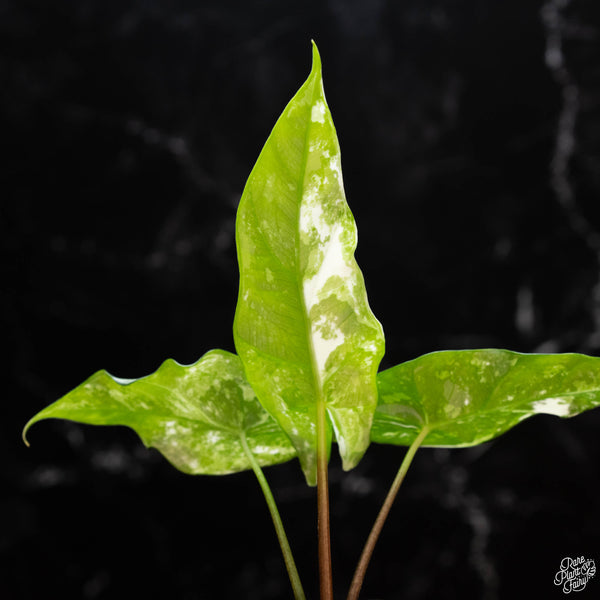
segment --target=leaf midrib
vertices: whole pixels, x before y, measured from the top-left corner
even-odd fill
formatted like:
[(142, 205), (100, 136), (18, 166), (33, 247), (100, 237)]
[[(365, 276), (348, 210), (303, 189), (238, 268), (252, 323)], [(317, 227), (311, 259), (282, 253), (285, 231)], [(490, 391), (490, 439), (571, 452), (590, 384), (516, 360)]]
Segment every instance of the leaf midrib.
[[(311, 100), (308, 107), (308, 124), (305, 135), (302, 159), (301, 172), (302, 181), (298, 188), (300, 191), (298, 204), (295, 249), (295, 263), (297, 287), (302, 309), (302, 314), (310, 359), (311, 372), (313, 383), (313, 387), (316, 393), (317, 407), (317, 414), (325, 404), (323, 396), (322, 383), (319, 375), (312, 335), (312, 329), (303, 288), (303, 277), (300, 271), (300, 239), (301, 225), (300, 225), (302, 206), (305, 193), (306, 169), (310, 145), (309, 141), (311, 132), (313, 128), (312, 119), (312, 110), (315, 100), (315, 96), (319, 96), (319, 83), (314, 76), (312, 78), (311, 84), (312, 88)], [(317, 440), (318, 438), (318, 423), (319, 419), (317, 419)]]

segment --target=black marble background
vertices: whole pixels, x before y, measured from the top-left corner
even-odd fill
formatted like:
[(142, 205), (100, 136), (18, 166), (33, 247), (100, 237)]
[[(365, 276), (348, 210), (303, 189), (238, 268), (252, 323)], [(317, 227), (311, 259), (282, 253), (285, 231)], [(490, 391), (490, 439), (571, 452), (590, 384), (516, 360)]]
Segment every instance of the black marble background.
[[(165, 598), (174, 600), (283, 599), (292, 596), (260, 490), (249, 473), (218, 478), (184, 476), (124, 428), (96, 428), (52, 421), (31, 429), (29, 450), (19, 440), (26, 419), (102, 367), (123, 378), (147, 375), (168, 356), (188, 364), (213, 347), (233, 350), (231, 326), (238, 291), (233, 219), (244, 183), (274, 122), (310, 70), (310, 38), (317, 40), (323, 60), (325, 87), (340, 139), (347, 196), (359, 228), (358, 260), (365, 274), (371, 305), (388, 335), (383, 368), (437, 349), (503, 346), (514, 350), (600, 353), (600, 62), (600, 6), (597, 0), (347, 0), (257, 1), (221, 0), (5, 0), (0, 3), (0, 130), (4, 157), (0, 166), (1, 322), (4, 375), (0, 445), (0, 598), (6, 600)], [(364, 600), (561, 598), (552, 580), (562, 557), (584, 555), (600, 563), (600, 411), (567, 420), (539, 415), (494, 442), (470, 450), (422, 450), (417, 455), (377, 549), (364, 587)], [(362, 544), (404, 452), (402, 448), (372, 447), (356, 470), (344, 474), (334, 456), (331, 469), (331, 500), (336, 598), (343, 598)], [(310, 598), (317, 599), (315, 491), (305, 486), (296, 461), (267, 470)], [(598, 597), (599, 575), (580, 596)]]

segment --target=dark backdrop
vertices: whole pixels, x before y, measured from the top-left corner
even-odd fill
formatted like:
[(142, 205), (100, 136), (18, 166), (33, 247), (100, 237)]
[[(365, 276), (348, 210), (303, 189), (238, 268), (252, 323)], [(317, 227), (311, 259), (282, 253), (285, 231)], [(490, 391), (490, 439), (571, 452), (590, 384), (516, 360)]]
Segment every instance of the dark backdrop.
[[(0, 168), (1, 319), (4, 378), (0, 443), (0, 598), (6, 600), (165, 598), (176, 600), (283, 599), (292, 596), (259, 488), (248, 473), (219, 478), (184, 476), (124, 428), (96, 428), (51, 421), (33, 428), (29, 450), (19, 441), (26, 419), (102, 367), (123, 378), (147, 375), (168, 356), (187, 364), (215, 346), (234, 351), (231, 328), (238, 288), (233, 219), (244, 183), (274, 122), (310, 70), (310, 38), (317, 40), (323, 60), (325, 87), (340, 139), (347, 196), (359, 227), (358, 260), (365, 274), (371, 305), (387, 333), (386, 367), (430, 351), (453, 348), (506, 347), (514, 350), (600, 353), (600, 147), (600, 6), (596, 0), (373, 0), (281, 1), (197, 0), (5, 0), (0, 3), (0, 129), (4, 156)], [(600, 413), (592, 412), (567, 421), (539, 415), (494, 442), (468, 451), (422, 450), (415, 460), (379, 545), (365, 585), (364, 600), (561, 598), (552, 580), (564, 555), (600, 559)], [(345, 475), (334, 456), (331, 471), (334, 576), (342, 599), (367, 532), (403, 455), (402, 448), (372, 447), (357, 469)], [(317, 598), (315, 500), (295, 462), (267, 469), (310, 598)], [(594, 598), (600, 588), (598, 576), (581, 595)]]

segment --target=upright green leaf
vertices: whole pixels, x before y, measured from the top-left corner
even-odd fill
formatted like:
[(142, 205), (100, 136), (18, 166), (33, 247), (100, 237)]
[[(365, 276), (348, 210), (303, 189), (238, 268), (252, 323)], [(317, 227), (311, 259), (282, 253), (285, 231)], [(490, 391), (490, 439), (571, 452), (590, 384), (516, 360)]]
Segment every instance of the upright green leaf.
[(325, 406), (329, 417), (326, 427), (329, 437), (333, 426), (345, 469), (357, 465), (369, 443), (369, 432), (376, 403), (376, 372), (384, 350), (384, 339), (381, 326), (369, 308), (363, 278), (354, 258), (357, 239), (355, 223), (345, 198), (342, 179), (339, 144), (323, 90), (320, 56), (313, 44), (313, 66), (309, 77), (285, 109), (268, 139), (248, 180), (239, 206), (236, 227), (240, 285), (234, 325), (235, 344), (248, 378), (261, 402), (287, 432), (297, 449), (308, 483), (315, 483), (317, 408)]
[(525, 419), (536, 414), (550, 414), (562, 417), (572, 417), (584, 411), (600, 406), (600, 358), (577, 354), (523, 354), (497, 349), (446, 351), (428, 354), (386, 370), (378, 375), (379, 403), (374, 420), (371, 437), (374, 442), (402, 445), (410, 445), (426, 425), (430, 430), (425, 439), (423, 446), (456, 447), (473, 446), (495, 438)]
[(98, 372), (65, 396), (41, 411), (28, 422), (23, 433), (24, 438), (31, 425), (43, 419), (58, 418), (96, 425), (125, 425), (135, 430), (146, 446), (157, 448), (177, 469), (190, 474), (226, 474), (253, 468), (247, 453), (247, 447), (262, 466), (284, 462), (295, 456), (295, 451), (288, 437), (260, 404), (245, 377), (240, 359), (236, 355), (220, 350), (212, 350), (191, 366), (183, 366), (172, 360), (166, 360), (154, 374), (135, 380), (124, 380), (113, 377), (105, 371)]

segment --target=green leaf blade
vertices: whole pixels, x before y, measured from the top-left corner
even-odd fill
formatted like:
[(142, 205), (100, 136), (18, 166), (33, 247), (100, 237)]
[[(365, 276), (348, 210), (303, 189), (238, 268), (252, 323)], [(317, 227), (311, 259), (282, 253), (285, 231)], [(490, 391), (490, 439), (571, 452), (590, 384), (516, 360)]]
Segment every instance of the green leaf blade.
[(410, 445), (426, 423), (431, 429), (423, 445), (431, 447), (463, 447), (476, 445), (494, 439), (527, 418), (539, 414), (550, 414), (566, 418), (600, 406), (600, 358), (577, 354), (522, 354), (505, 350), (487, 349), (434, 352), (391, 368), (378, 375), (379, 402), (371, 433), (372, 442)]
[(244, 436), (258, 463), (263, 466), (285, 462), (295, 456), (295, 451), (288, 437), (262, 407), (245, 377), (239, 357), (224, 351), (214, 350), (207, 353), (197, 362), (186, 367), (172, 360), (166, 360), (154, 374), (135, 380), (122, 380), (102, 371), (96, 373), (78, 387), (33, 417), (24, 428), (24, 436), (33, 424), (46, 418), (61, 418), (92, 425), (125, 425), (135, 430), (146, 446), (157, 448), (177, 469), (190, 474), (225, 474), (250, 469), (251, 465), (240, 438)]
[(369, 308), (363, 278), (354, 258), (357, 239), (355, 222), (345, 199), (341, 170), (339, 143), (324, 94), (318, 50), (313, 46), (313, 67), (308, 78), (281, 115), (263, 149), (246, 185), (239, 207), (236, 228), (240, 274), (240, 287), (234, 325), (234, 340), (248, 377), (260, 400), (294, 442), (309, 484), (315, 481), (317, 405), (324, 402), (329, 418), (327, 436), (334, 428), (345, 468), (352, 468), (361, 458), (369, 443), (369, 431), (376, 404), (376, 371), (384, 351), (384, 340), (381, 326)]

